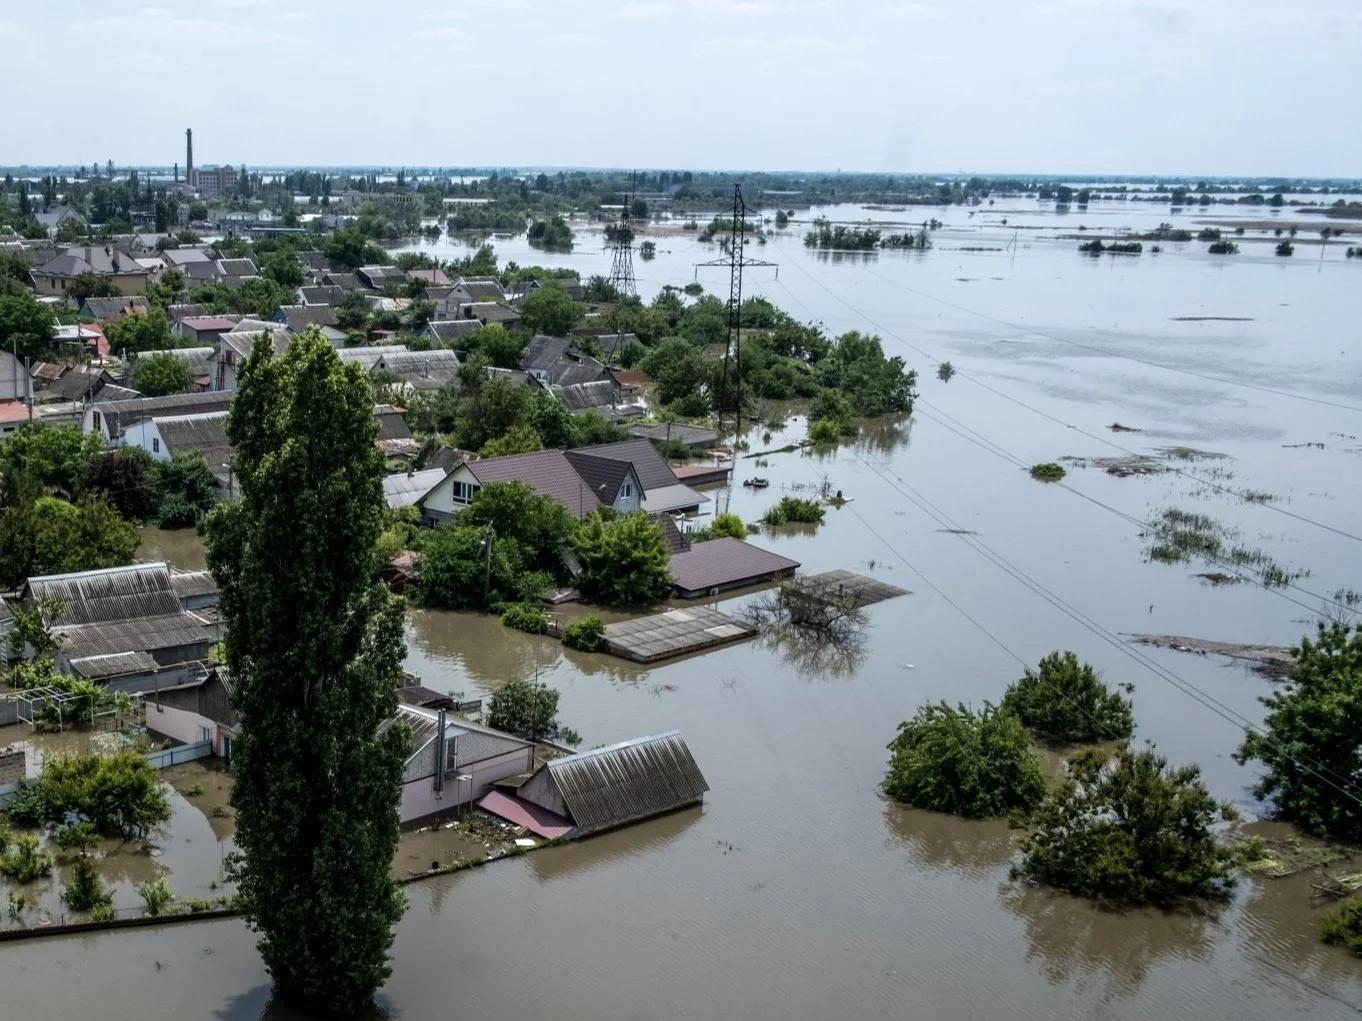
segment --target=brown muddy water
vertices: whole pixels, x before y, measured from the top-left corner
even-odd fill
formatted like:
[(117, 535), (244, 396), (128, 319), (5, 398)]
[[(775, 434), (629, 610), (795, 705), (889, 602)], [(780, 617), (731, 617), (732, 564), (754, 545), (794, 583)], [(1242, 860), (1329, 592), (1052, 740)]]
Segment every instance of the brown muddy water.
[[(561, 717), (591, 745), (680, 727), (713, 789), (702, 807), (566, 846), (410, 887), (381, 1004), (395, 1017), (626, 1019), (1026, 1018), (1230, 1019), (1351, 1016), (1362, 1006), (1362, 963), (1319, 943), (1307, 878), (1243, 880), (1231, 904), (1209, 912), (1112, 912), (1008, 880), (1016, 835), (1001, 824), (964, 822), (889, 805), (877, 793), (894, 727), (925, 701), (997, 699), (1006, 685), (1053, 648), (1073, 648), (1116, 682), (1134, 682), (1139, 734), (1176, 762), (1199, 762), (1213, 791), (1253, 814), (1252, 773), (1230, 756), (1272, 682), (1217, 658), (1142, 647), (1132, 660), (1120, 635), (1139, 631), (1268, 644), (1294, 643), (1337, 588), (1362, 588), (1362, 550), (1355, 536), (1362, 497), (1362, 266), (1343, 260), (1344, 243), (1276, 260), (1267, 233), (1232, 258), (1208, 257), (1202, 244), (1169, 244), (1136, 258), (1083, 258), (1058, 233), (1152, 227), (1163, 219), (1196, 229), (1198, 214), (1133, 203), (1096, 204), (1066, 217), (1022, 201), (948, 212), (933, 251), (835, 258), (802, 248), (802, 221), (759, 250), (781, 266), (779, 281), (753, 270), (744, 287), (831, 329), (876, 331), (920, 373), (921, 401), (912, 422), (880, 423), (857, 443), (823, 455), (770, 455), (771, 489), (714, 491), (715, 505), (753, 521), (783, 493), (827, 480), (851, 501), (817, 529), (755, 538), (815, 571), (842, 567), (871, 573), (912, 593), (871, 608), (872, 627), (859, 653), (838, 662), (812, 660), (799, 649), (752, 642), (654, 668), (574, 653), (480, 617), (413, 611), (408, 665), (433, 688), (483, 694), (510, 677), (535, 675), (562, 690)], [(278, 1018), (249, 932), (230, 921), (4, 947), (6, 1017)], [(1169, 505), (1214, 515), (1283, 564), (1312, 571), (1287, 589), (1204, 584), (1205, 564), (1148, 564), (1140, 523)], [(1226, 459), (1175, 463), (1182, 472), (1117, 478), (1089, 466), (1055, 486), (1031, 481), (1023, 466), (1064, 457), (1123, 456), (1175, 445), (1216, 452)], [(663, 238), (657, 260), (637, 265), (644, 290), (690, 281), (693, 264), (716, 254), (689, 238)], [(497, 245), (502, 258), (602, 272), (609, 257), (585, 236), (571, 256), (532, 252), (521, 240)], [(965, 530), (1074, 610), (1072, 616), (983, 557)], [(889, 218), (886, 212), (843, 207), (808, 212), (846, 221)], [(1215, 701), (1210, 708), (1149, 668), (1151, 662)], [(941, 383), (927, 355), (952, 361), (958, 375)], [(801, 437), (805, 423), (793, 417), (770, 447)], [(1079, 614), (1109, 632), (1110, 642), (1075, 619)], [(1268, 503), (1242, 499), (1245, 490), (1272, 494)], [(1143, 433), (1110, 433), (1116, 421)]]

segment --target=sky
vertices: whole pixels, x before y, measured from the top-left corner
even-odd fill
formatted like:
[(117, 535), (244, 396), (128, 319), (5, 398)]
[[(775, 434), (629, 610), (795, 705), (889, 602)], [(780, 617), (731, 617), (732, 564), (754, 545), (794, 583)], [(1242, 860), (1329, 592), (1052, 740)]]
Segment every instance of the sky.
[(9, 82), (27, 82), (35, 94), (13, 109), (0, 136), (0, 164), (184, 164), (184, 128), (194, 128), (196, 163), (263, 165), (587, 166), (711, 169), (1362, 177), (1362, 0), (867, 0), (60, 0), (36, 4), (0, 2), (0, 59)]

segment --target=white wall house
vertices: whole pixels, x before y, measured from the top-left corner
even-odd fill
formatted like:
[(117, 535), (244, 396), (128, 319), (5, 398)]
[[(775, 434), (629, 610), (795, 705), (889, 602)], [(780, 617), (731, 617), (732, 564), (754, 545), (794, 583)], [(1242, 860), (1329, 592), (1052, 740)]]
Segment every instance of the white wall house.
[(446, 523), (460, 510), (469, 505), (480, 484), (467, 464), (461, 464), (456, 470), (437, 483), (420, 501), (423, 523), (433, 526)]

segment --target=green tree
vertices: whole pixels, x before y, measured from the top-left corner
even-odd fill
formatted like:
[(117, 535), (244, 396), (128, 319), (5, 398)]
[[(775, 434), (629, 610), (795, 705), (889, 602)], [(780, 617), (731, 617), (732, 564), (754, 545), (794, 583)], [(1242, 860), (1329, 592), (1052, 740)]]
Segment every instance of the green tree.
[(39, 574), (66, 573), (109, 568), (129, 564), (140, 542), (140, 536), (135, 526), (122, 518), (112, 506), (102, 499), (85, 498), (75, 505), (54, 497), (41, 497), (34, 504), (34, 544), (36, 551), (33, 572)]
[(852, 331), (838, 338), (829, 356), (818, 364), (824, 385), (841, 390), (860, 415), (871, 417), (892, 413), (911, 412), (916, 394), (916, 372), (905, 368), (902, 357), (885, 358), (878, 336), (868, 336)]
[(66, 288), (66, 295), (79, 306), (89, 297), (117, 297), (122, 293), (115, 283), (108, 277), (86, 272), (71, 279)]
[(87, 468), (80, 482), (81, 492), (97, 497), (101, 495), (126, 519), (132, 521), (146, 521), (157, 515), (158, 501), (151, 456), (139, 447), (122, 447), (96, 457)]
[(108, 324), (104, 329), (112, 351), (118, 353), (170, 350), (176, 346), (176, 339), (171, 330), (170, 322), (164, 310), (158, 307), (150, 307), (145, 315), (129, 315)]
[(746, 539), (748, 533), (746, 526), (739, 515), (732, 513), (719, 513), (713, 518), (709, 529), (711, 538), (718, 538), (727, 537), (741, 539)]
[(87, 858), (82, 857), (75, 863), (71, 881), (63, 890), (61, 896), (63, 901), (70, 910), (78, 912), (93, 912), (96, 908), (112, 905), (112, 894), (104, 887), (92, 862)]
[(480, 453), (483, 457), (498, 457), (533, 452), (543, 449), (543, 442), (531, 425), (519, 424), (514, 426), (505, 433), (489, 441), (482, 446)]
[(357, 291), (348, 291), (342, 299), (340, 305), (336, 306), (336, 311), (339, 327), (347, 331), (364, 329), (367, 325), (369, 320), (369, 310), (362, 293)]
[(479, 528), (490, 525), (498, 537), (518, 542), (536, 569), (552, 572), (558, 571), (558, 553), (561, 547), (570, 541), (577, 528), (577, 522), (568, 509), (557, 500), (539, 493), (522, 481), (490, 482), (477, 490), (470, 505), (458, 515), (458, 525)]
[(534, 333), (556, 336), (564, 336), (580, 322), (585, 313), (585, 306), (574, 301), (563, 288), (550, 284), (528, 294), (520, 303), (520, 310), (526, 329)]
[(561, 216), (555, 214), (544, 220), (535, 220), (527, 232), (528, 240), (533, 244), (544, 247), (571, 250), (574, 239), (573, 231)]
[(1327, 834), (1353, 842), (1362, 841), (1362, 809), (1352, 792), (1362, 785), (1362, 747), (1357, 736), (1362, 733), (1362, 629), (1353, 629), (1341, 623), (1320, 624), (1314, 642), (1306, 636), (1293, 652), (1296, 660), (1289, 677), (1291, 684), (1259, 700), (1268, 708), (1262, 730), (1248, 731), (1235, 757), (1241, 763), (1260, 761), (1267, 769), (1254, 788), (1255, 798), (1272, 801), (1278, 815), (1317, 835)]
[(1128, 904), (1172, 905), (1182, 898), (1224, 899), (1233, 883), (1229, 875), (1234, 856), (1230, 849), (1217, 842), (1212, 828), (1219, 817), (1233, 817), (1231, 808), (1218, 804), (1205, 788), (1197, 766), (1169, 768), (1166, 759), (1149, 749), (1136, 752), (1124, 747), (1110, 762), (1096, 749), (1087, 749), (1069, 759), (1069, 775), (1035, 812), (1035, 829), (1022, 844), (1022, 860), (1015, 872), (1034, 881), (1092, 899)]
[(709, 405), (708, 391), (713, 377), (713, 364), (703, 353), (682, 338), (665, 338), (645, 356), (640, 367), (654, 383), (659, 400), (666, 405), (693, 395), (700, 397), (704, 405), (699, 414), (707, 413)]
[(193, 371), (185, 361), (168, 352), (161, 352), (135, 361), (131, 373), (132, 387), (147, 396), (152, 397), (188, 392), (195, 387), (195, 377)]
[(51, 426), (39, 421), (26, 421), (0, 445), (0, 471), (13, 471), (28, 476), (50, 490), (69, 496), (78, 492), (80, 481), (92, 463), (104, 451), (98, 434), (83, 434), (78, 426)]
[(474, 350), (482, 353), (493, 366), (510, 369), (519, 369), (522, 355), (526, 342), (524, 335), (510, 332), (501, 324), (491, 323), (471, 335), (470, 340)]
[(487, 528), (453, 525), (438, 528), (422, 539), (417, 578), (412, 589), (417, 602), (425, 606), (453, 609), (485, 609), (500, 603), (533, 600), (549, 587), (547, 575), (530, 571), (525, 550), (513, 539), (493, 536), (490, 558), (486, 545), (489, 535)]
[[(0, 477), (0, 584), (6, 589), (15, 589), (34, 573), (37, 560), (37, 532), (36, 501), (41, 495), (41, 485), (29, 475), (15, 470), (12, 466), (5, 466)], [(0, 443), (0, 452), (5, 448)]]
[(242, 366), (226, 432), (234, 447), (242, 499), (216, 506), (204, 525), (208, 563), (220, 587), (227, 661), (241, 730), (234, 743), (232, 805), (236, 813), (238, 903), (253, 931), (279, 998), (318, 1013), (349, 1015), (367, 1008), (390, 971), (388, 953), (405, 901), (391, 874), (399, 834), (398, 805), (409, 735), (405, 727), (379, 728), (395, 712), (404, 650), (402, 608), (373, 577), (373, 550), (383, 522), (383, 457), (377, 446), (370, 383), (361, 365), (343, 364), (318, 330), (309, 328), (277, 359), (269, 345), (257, 345)]
[(386, 259), (386, 255), (381, 248), (371, 242), (361, 231), (354, 227), (346, 227), (334, 231), (323, 244), (322, 249), (327, 258), (334, 259), (351, 268), (374, 264), (382, 264)]
[(488, 709), (488, 724), (496, 729), (532, 740), (556, 737), (560, 729), (557, 717), (559, 692), (541, 683), (523, 679), (513, 679), (505, 682), (492, 693)]
[(155, 462), (153, 469), (153, 477), (157, 500), (157, 523), (164, 528), (178, 528), (192, 526), (215, 505), (214, 487), (215, 481), (212, 472), (203, 455), (195, 453), (179, 453), (168, 460)]
[(1003, 708), (1014, 713), (1026, 727), (1047, 741), (1058, 743), (1094, 742), (1129, 738), (1135, 727), (1131, 702), (1120, 694), (1107, 688), (1090, 665), (1079, 661), (1075, 653), (1055, 651), (1041, 659), (1038, 671), (1026, 670), (1023, 677), (1008, 687), (1002, 702)]
[(41, 806), (41, 823), (52, 827), (65, 826), (70, 819), (87, 823), (98, 834), (124, 837), (143, 836), (169, 820), (171, 814), (165, 787), (156, 771), (143, 755), (131, 749), (108, 755), (78, 755), (56, 756), (46, 759), (36, 785), (36, 799)]
[(659, 525), (650, 521), (642, 511), (608, 519), (598, 511), (588, 516), (582, 524), (575, 539), (575, 550), (584, 568), (578, 586), (586, 599), (609, 606), (632, 606), (650, 603), (664, 595), (671, 583), (669, 568), (670, 553)]
[(808, 418), (811, 423), (828, 422), (835, 430), (835, 435), (852, 436), (857, 434), (859, 429), (855, 421), (856, 413), (851, 401), (840, 391), (828, 389), (820, 392), (811, 404)]
[(954, 708), (944, 701), (920, 707), (913, 719), (900, 724), (898, 734), (890, 744), (891, 760), (884, 788), (889, 797), (915, 807), (973, 818), (987, 818), (1031, 811), (1045, 796), (1046, 786), (1037, 755), (1023, 726), (1015, 716), (987, 702), (978, 713), (962, 703)]
[(25, 292), (20, 294), (0, 294), (0, 348), (14, 354), (17, 358), (38, 361), (50, 356), (52, 342), (55, 335), (56, 318), (52, 310)]
[(606, 651), (608, 644), (605, 635), (605, 624), (599, 616), (592, 614), (583, 617), (569, 624), (563, 632), (562, 641), (563, 645), (578, 651), (589, 652)]
[(294, 289), (302, 286), (306, 280), (300, 261), (293, 250), (280, 250), (264, 257), (258, 268), (261, 275), (266, 277), (282, 288)]

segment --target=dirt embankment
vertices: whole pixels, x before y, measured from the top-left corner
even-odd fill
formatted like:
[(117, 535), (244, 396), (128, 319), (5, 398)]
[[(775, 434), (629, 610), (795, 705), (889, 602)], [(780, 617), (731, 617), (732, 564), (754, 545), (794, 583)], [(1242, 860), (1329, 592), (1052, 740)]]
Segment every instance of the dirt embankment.
[(1219, 655), (1249, 663), (1256, 672), (1273, 679), (1283, 679), (1288, 675), (1295, 662), (1291, 649), (1284, 646), (1260, 645), (1220, 642), (1183, 636), (1138, 634), (1131, 636), (1137, 643), (1189, 653)]

